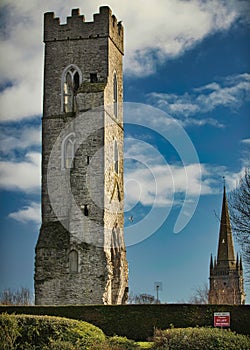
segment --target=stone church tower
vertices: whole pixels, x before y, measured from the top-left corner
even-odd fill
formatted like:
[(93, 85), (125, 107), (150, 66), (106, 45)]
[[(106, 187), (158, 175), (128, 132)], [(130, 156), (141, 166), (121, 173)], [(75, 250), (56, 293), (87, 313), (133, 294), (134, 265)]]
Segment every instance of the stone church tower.
[(235, 260), (234, 246), (232, 234), (226, 194), (226, 190), (224, 185), (224, 190), (222, 207), (219, 238), (217, 258), (214, 261), (211, 255), (210, 268), (210, 279), (209, 302), (211, 304), (245, 304), (245, 297), (243, 281), (243, 273), (242, 260), (237, 257)]
[(107, 6), (100, 8), (99, 14), (95, 14), (92, 22), (85, 22), (84, 16), (79, 14), (79, 9), (73, 9), (71, 17), (67, 18), (66, 24), (61, 24), (59, 18), (55, 18), (53, 13), (45, 13), (44, 20), (45, 61), (44, 70), (44, 97), (42, 127), (42, 223), (36, 248), (35, 267), (35, 301), (36, 305), (95, 304), (120, 304), (126, 302), (128, 291), (128, 268), (124, 241), (123, 188), (123, 117), (122, 113), (123, 87), (122, 61), (123, 55), (123, 27)]

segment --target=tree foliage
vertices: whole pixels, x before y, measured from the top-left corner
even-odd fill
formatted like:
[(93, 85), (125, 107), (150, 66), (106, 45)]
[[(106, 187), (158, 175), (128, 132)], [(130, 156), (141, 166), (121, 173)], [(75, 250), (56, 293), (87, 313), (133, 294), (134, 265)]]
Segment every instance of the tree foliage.
[(245, 170), (244, 176), (242, 176), (236, 189), (231, 193), (229, 201), (230, 216), (233, 232), (242, 250), (243, 260), (245, 264), (245, 268), (247, 267), (248, 273), (250, 270), (250, 167)]

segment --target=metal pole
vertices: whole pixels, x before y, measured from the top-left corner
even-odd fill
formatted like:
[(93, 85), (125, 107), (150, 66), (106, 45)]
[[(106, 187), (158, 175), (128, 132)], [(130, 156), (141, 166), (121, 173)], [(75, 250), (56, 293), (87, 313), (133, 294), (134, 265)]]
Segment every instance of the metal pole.
[(159, 294), (158, 290), (159, 292), (159, 285), (156, 285), (156, 291), (157, 297), (156, 302), (158, 305), (159, 301), (159, 297), (158, 292)]

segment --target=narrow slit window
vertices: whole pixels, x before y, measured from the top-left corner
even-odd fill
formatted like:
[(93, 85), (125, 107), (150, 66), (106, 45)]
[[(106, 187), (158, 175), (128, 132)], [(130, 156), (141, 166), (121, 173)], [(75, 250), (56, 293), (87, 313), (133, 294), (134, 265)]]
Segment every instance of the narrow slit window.
[(93, 83), (97, 83), (98, 79), (97, 78), (97, 73), (90, 73), (90, 82)]
[(71, 250), (69, 254), (69, 269), (70, 273), (77, 273), (78, 271), (78, 252), (75, 250)]
[(115, 139), (114, 144), (114, 169), (115, 173), (119, 174), (118, 173), (119, 171), (119, 163), (118, 148), (117, 142)]
[(118, 91), (117, 78), (116, 73), (114, 73), (113, 82), (113, 100), (114, 114), (117, 119), (118, 116)]
[(89, 209), (88, 205), (84, 205), (83, 208), (83, 212), (85, 216), (88, 216), (89, 214)]

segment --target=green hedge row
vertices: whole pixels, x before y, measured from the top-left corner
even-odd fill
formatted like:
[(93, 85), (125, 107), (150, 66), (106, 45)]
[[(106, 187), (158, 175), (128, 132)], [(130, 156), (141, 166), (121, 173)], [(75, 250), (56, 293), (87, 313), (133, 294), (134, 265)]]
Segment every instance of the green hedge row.
[(139, 340), (146, 340), (153, 335), (155, 328), (164, 329), (170, 328), (172, 325), (176, 328), (196, 327), (197, 326), (213, 326), (213, 316), (214, 312), (230, 312), (231, 318), (231, 330), (241, 334), (250, 334), (250, 305), (200, 305), (178, 304), (166, 304), (162, 305), (114, 305), (106, 306), (102, 305), (70, 306), (0, 306), (0, 313), (6, 312), (20, 314), (45, 315), (65, 317), (85, 321), (97, 326), (101, 328), (105, 334), (110, 336), (114, 335), (125, 336), (130, 339)]
[(66, 318), (49, 316), (23, 315), (16, 315), (2, 314), (0, 317), (0, 348), (4, 350), (17, 350), (39, 349), (48, 350), (57, 347), (61, 349), (68, 349), (71, 345), (70, 349), (96, 349), (96, 344), (98, 345), (106, 342), (106, 338), (101, 329), (88, 323)]
[(153, 349), (158, 350), (183, 350), (181, 349), (190, 350), (198, 349), (207, 350), (250, 350), (250, 339), (247, 335), (242, 335), (226, 330), (207, 328), (172, 328), (174, 329), (162, 330), (156, 330), (154, 337), (154, 345)]

